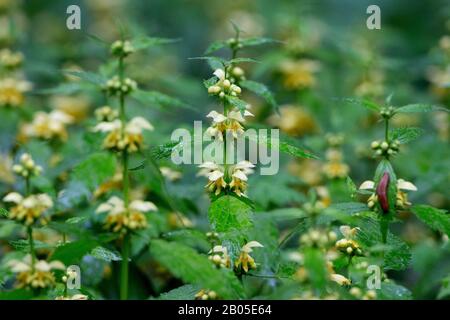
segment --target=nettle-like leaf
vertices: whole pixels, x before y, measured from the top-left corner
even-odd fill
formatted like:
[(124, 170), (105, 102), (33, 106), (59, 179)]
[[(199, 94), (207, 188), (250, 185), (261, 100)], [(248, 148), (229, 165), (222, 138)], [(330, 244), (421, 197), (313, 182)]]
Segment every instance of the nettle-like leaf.
[(215, 41), (211, 43), (205, 51), (204, 54), (207, 55), (208, 55), (223, 48), (228, 47), (228, 43), (227, 41), (219, 40), (220, 41)]
[(130, 95), (134, 98), (146, 106), (155, 107), (162, 109), (166, 107), (172, 107), (186, 109), (196, 111), (193, 107), (185, 103), (178, 99), (156, 91), (152, 91), (136, 90)]
[(387, 283), (382, 281), (380, 290), (377, 290), (377, 297), (378, 299), (387, 300), (411, 300), (412, 298), (412, 294), (410, 290), (400, 285), (391, 282)]
[(241, 113), (242, 115), (247, 109), (248, 103), (246, 102), (245, 101), (233, 96), (227, 96), (229, 95), (225, 96), (226, 99), (229, 104), (237, 108)]
[(272, 93), (264, 84), (257, 82), (249, 80), (244, 80), (239, 83), (239, 85), (249, 90), (265, 99), (268, 104), (275, 109), (277, 113), (279, 113), (279, 109), (276, 101)]
[(243, 201), (234, 196), (228, 195), (224, 195), (212, 202), (208, 212), (209, 220), (214, 231), (221, 233), (233, 233), (237, 231), (242, 232), (252, 227), (252, 208)]
[(108, 79), (104, 76), (93, 72), (85, 71), (65, 70), (63, 70), (63, 73), (73, 76), (77, 77), (86, 82), (97, 85), (103, 85)]
[(382, 243), (382, 235), (380, 230), (379, 221), (366, 217), (364, 217), (357, 220), (356, 224), (360, 229), (357, 234), (357, 240), (362, 246), (364, 252), (370, 252), (371, 248), (383, 245), (384, 251), (384, 270), (403, 270), (407, 268), (411, 259), (411, 254), (409, 246), (403, 241), (390, 232), (387, 232), (387, 236), (386, 247)]
[[(20, 240), (10, 241), (9, 243), (15, 250), (25, 252), (30, 252), (29, 240), (22, 240), (24, 239)], [(41, 241), (35, 240), (34, 241), (34, 248), (37, 249), (51, 249), (55, 246)]]
[(239, 39), (239, 44), (243, 45), (241, 46), (244, 47), (248, 47), (261, 45), (273, 43), (281, 43), (281, 41), (265, 37), (251, 37), (249, 38)]
[(417, 205), (412, 207), (411, 211), (422, 221), (434, 230), (444, 233), (450, 237), (450, 216), (447, 211), (435, 208), (430, 206), (424, 205)]
[(450, 111), (446, 108), (438, 106), (426, 104), (409, 104), (395, 109), (395, 113), (424, 113), (438, 111), (444, 111), (448, 112)]
[(381, 106), (376, 103), (369, 100), (364, 99), (346, 98), (342, 99), (342, 100), (351, 104), (353, 104), (364, 107), (370, 110), (375, 111), (377, 112), (381, 110)]
[(188, 284), (189, 285), (184, 285), (162, 294), (156, 299), (161, 300), (194, 300), (195, 298), (196, 293), (198, 293), (201, 289), (198, 285), (194, 285)]
[(81, 182), (92, 191), (96, 188), (102, 183), (114, 175), (116, 167), (116, 157), (110, 153), (103, 152), (99, 153), (95, 153), (91, 155), (86, 159), (77, 165), (73, 170), (71, 177), (73, 181)]
[(0, 208), (0, 217), (7, 218), (9, 214), (9, 213), (6, 209), (2, 208)]
[(174, 43), (180, 41), (180, 39), (158, 38), (160, 37), (149, 37), (144, 35), (140, 35), (130, 40), (132, 47), (136, 50), (140, 50), (148, 48), (154, 46), (168, 44)]
[(217, 269), (205, 255), (201, 255), (193, 249), (182, 244), (173, 242), (169, 242), (162, 240), (152, 240), (150, 247), (150, 251), (156, 260), (168, 269), (172, 274), (186, 283), (198, 285), (202, 288), (215, 291), (221, 298), (230, 299), (242, 298), (243, 292), (244, 291), (241, 284), (235, 276), (232, 270), (228, 269)]
[(445, 278), (443, 279), (441, 287), (437, 297), (438, 299), (442, 299), (450, 296), (450, 274)]
[(418, 138), (422, 135), (423, 135), (424, 131), (423, 129), (415, 127), (407, 127), (403, 128), (397, 128), (390, 130), (389, 137), (394, 140), (398, 140), (401, 144), (405, 144), (417, 139)]
[(118, 261), (122, 260), (122, 257), (121, 257), (119, 252), (111, 250), (101, 246), (96, 246), (90, 253), (90, 255), (98, 259), (108, 262), (114, 261)]

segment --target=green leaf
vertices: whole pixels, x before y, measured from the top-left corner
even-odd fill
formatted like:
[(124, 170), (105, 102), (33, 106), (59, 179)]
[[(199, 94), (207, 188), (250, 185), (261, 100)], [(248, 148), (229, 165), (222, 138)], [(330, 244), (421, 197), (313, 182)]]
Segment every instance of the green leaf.
[(248, 103), (236, 97), (226, 95), (225, 97), (229, 104), (230, 104), (238, 109), (241, 113), (242, 115), (247, 109)]
[(63, 73), (80, 78), (81, 80), (94, 84), (99, 85), (103, 85), (107, 80), (104, 76), (92, 72), (84, 71), (64, 70), (63, 69)]
[(180, 39), (170, 39), (166, 38), (150, 37), (142, 35), (136, 37), (131, 40), (130, 40), (132, 47), (136, 50), (140, 50), (148, 48), (152, 46), (154, 46), (168, 44), (180, 41)]
[[(28, 240), (16, 240), (14, 241), (10, 241), (9, 243), (15, 250), (24, 252), (28, 252), (30, 251), (29, 242)], [(54, 245), (48, 244), (41, 241), (35, 240), (34, 241), (34, 248), (37, 249), (50, 249), (54, 247)]]
[(355, 202), (344, 202), (342, 203), (337, 203), (332, 205), (331, 208), (336, 209), (343, 212), (347, 214), (353, 214), (367, 211), (368, 209), (367, 205), (363, 203)]
[(412, 299), (412, 295), (411, 291), (404, 287), (391, 282), (387, 283), (382, 281), (380, 290), (377, 290), (377, 298), (383, 300), (410, 300)]
[(214, 76), (208, 79), (203, 81), (203, 83), (206, 89), (207, 89), (211, 86), (215, 84), (218, 80), (218, 78)]
[(327, 272), (325, 259), (322, 252), (318, 249), (314, 248), (306, 248), (304, 252), (304, 265), (307, 271), (308, 276), (312, 283), (314, 288), (322, 292), (324, 291), (326, 285), (328, 273)]
[(15, 289), (17, 290), (10, 291), (6, 291), (0, 292), (0, 300), (28, 300), (33, 299), (34, 295), (33, 291), (26, 289)]
[(351, 197), (352, 197), (358, 192), (358, 188), (357, 187), (353, 181), (349, 176), (347, 176), (346, 181), (346, 183), (347, 189)]
[(150, 251), (155, 259), (168, 269), (173, 275), (187, 283), (199, 285), (201, 288), (215, 291), (222, 299), (231, 299), (242, 298), (243, 290), (242, 286), (234, 274), (231, 269), (217, 269), (206, 256), (198, 254), (195, 250), (179, 243), (168, 242), (161, 240), (155, 240), (151, 242)]
[(227, 65), (228, 64), (227, 60), (224, 59), (219, 57), (211, 56), (201, 56), (199, 57), (192, 57), (188, 59), (191, 60), (205, 60), (210, 61), (216, 64), (220, 64), (223, 67)]
[(263, 37), (250, 37), (252, 38), (239, 39), (239, 44), (240, 44), (244, 47), (248, 47), (255, 46), (272, 43), (282, 43), (279, 41), (274, 39)]
[(85, 240), (81, 240), (67, 243), (58, 247), (54, 252), (51, 257), (51, 261), (60, 261), (67, 266), (74, 264), (80, 263), (83, 256), (89, 254), (91, 250), (92, 250), (99, 245), (91, 239), (87, 239)]
[(272, 149), (278, 150), (289, 155), (300, 158), (315, 159), (320, 159), (315, 155), (311, 153), (311, 152), (301, 148), (293, 145), (285, 141), (268, 136), (258, 135), (255, 140), (255, 137), (249, 137), (250, 141), (251, 140), (267, 146)]
[(43, 94), (54, 94), (69, 95), (80, 91), (83, 87), (84, 86), (80, 83), (74, 82), (76, 83), (70, 82), (72, 83), (63, 83), (53, 88), (44, 89), (36, 91), (36, 93)]
[(94, 153), (85, 160), (78, 164), (73, 170), (71, 177), (73, 180), (81, 182), (92, 191), (96, 188), (102, 183), (113, 176), (115, 172), (116, 166), (116, 158), (113, 154), (107, 153)]
[(424, 113), (436, 111), (444, 111), (448, 112), (450, 111), (446, 108), (433, 105), (425, 104), (409, 104), (395, 109), (395, 113)]
[(117, 251), (112, 251), (106, 248), (101, 246), (96, 246), (89, 254), (98, 259), (108, 262), (115, 261), (119, 261), (123, 259)]
[[(384, 245), (384, 270), (403, 270), (408, 267), (411, 259), (411, 255), (409, 247), (404, 241), (394, 235), (390, 232), (387, 233), (387, 242), (385, 247)], [(363, 252), (370, 252), (371, 248), (382, 245), (382, 237), (380, 229), (379, 221), (366, 217), (362, 217), (357, 220), (356, 224), (360, 229), (357, 234), (357, 241), (363, 246)]]
[(132, 97), (139, 101), (143, 104), (149, 106), (153, 106), (157, 107), (161, 109), (165, 107), (172, 107), (185, 109), (197, 111), (191, 106), (185, 103), (178, 99), (156, 91), (151, 91), (137, 90), (132, 93)]
[(424, 130), (420, 128), (412, 127), (406, 127), (404, 128), (398, 128), (390, 130), (389, 136), (394, 140), (399, 140), (400, 144), (405, 144), (410, 142), (416, 139), (421, 136), (424, 132)]
[(263, 84), (254, 81), (248, 80), (244, 80), (239, 83), (240, 85), (241, 86), (247, 89), (264, 98), (269, 105), (270, 105), (275, 109), (277, 113), (279, 113), (279, 109), (274, 97), (270, 90)]
[(381, 106), (369, 100), (363, 99), (348, 98), (344, 98), (343, 101), (360, 106), (362, 106), (368, 109), (373, 111), (377, 111), (377, 112), (381, 110)]
[(239, 58), (235, 58), (228, 61), (226, 61), (226, 65), (242, 63), (260, 63), (260, 61), (250, 58), (241, 57)]
[(450, 216), (445, 210), (441, 210), (430, 206), (424, 205), (417, 205), (412, 207), (411, 211), (422, 221), (434, 230), (444, 233), (450, 237)]
[(443, 279), (441, 287), (437, 297), (438, 299), (442, 299), (450, 296), (450, 275)]
[(223, 48), (228, 46), (228, 45), (227, 41), (216, 41), (212, 43), (211, 43), (205, 51), (204, 54), (207, 55), (208, 55)]
[(195, 295), (202, 289), (197, 286), (188, 284), (189, 285), (184, 285), (165, 293), (161, 294), (158, 298), (158, 300), (193, 300), (195, 299)]
[(208, 212), (208, 216), (213, 229), (217, 232), (224, 233), (232, 232), (236, 230), (243, 231), (250, 228), (252, 225), (252, 218), (251, 220), (252, 211), (251, 207), (236, 197), (228, 195), (225, 195), (212, 202)]
[(2, 217), (7, 218), (9, 214), (9, 213), (6, 209), (2, 208), (0, 208), (0, 217)]

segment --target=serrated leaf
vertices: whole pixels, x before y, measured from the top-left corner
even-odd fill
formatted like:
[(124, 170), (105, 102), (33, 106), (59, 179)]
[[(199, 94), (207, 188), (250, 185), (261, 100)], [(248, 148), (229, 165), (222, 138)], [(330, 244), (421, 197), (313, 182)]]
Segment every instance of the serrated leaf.
[(241, 58), (235, 58), (228, 61), (226, 61), (226, 65), (242, 63), (259, 63), (261, 62), (255, 59), (251, 58), (239, 57)]
[(410, 300), (412, 299), (412, 295), (411, 291), (404, 287), (400, 285), (393, 283), (389, 283), (383, 282), (382, 281), (380, 290), (377, 290), (377, 297), (378, 299), (387, 300)]
[(168, 107), (172, 107), (185, 109), (197, 111), (191, 106), (185, 103), (178, 99), (156, 91), (151, 91), (137, 90), (132, 93), (132, 97), (139, 101), (143, 104), (147, 106), (151, 106), (161, 108)]
[(172, 274), (181, 279), (186, 283), (199, 285), (201, 288), (215, 291), (222, 299), (234, 299), (242, 297), (243, 291), (242, 286), (230, 269), (217, 269), (206, 256), (198, 254), (195, 250), (179, 243), (168, 242), (161, 240), (155, 240), (151, 242), (150, 251), (156, 260), (168, 269)]
[(436, 230), (446, 234), (450, 237), (450, 216), (445, 210), (441, 210), (430, 206), (424, 205), (417, 205), (412, 207), (411, 211), (422, 221), (434, 230)]
[(358, 189), (353, 180), (348, 176), (347, 175), (346, 182), (347, 189), (351, 197), (352, 197), (357, 193)]
[(90, 255), (98, 259), (108, 262), (114, 261), (118, 261), (122, 260), (122, 258), (118, 252), (114, 251), (112, 251), (106, 248), (101, 246), (96, 246), (90, 253)]
[[(30, 250), (29, 241), (27, 240), (16, 240), (14, 241), (10, 241), (9, 243), (15, 250), (25, 252), (29, 252)], [(41, 241), (35, 240), (34, 241), (34, 248), (37, 249), (50, 249), (54, 247), (54, 245), (48, 244)]]
[(263, 144), (267, 146), (273, 150), (278, 148), (278, 150), (289, 155), (300, 158), (315, 159), (319, 159), (318, 157), (309, 151), (293, 145), (285, 141), (267, 136), (265, 138), (263, 135), (259, 135), (255, 138), (250, 136), (249, 139), (258, 143)]
[(228, 46), (228, 45), (227, 41), (213, 41), (215, 42), (211, 43), (205, 51), (204, 54), (207, 55), (219, 50), (223, 48)]
[(96, 188), (102, 183), (113, 176), (115, 172), (116, 166), (116, 158), (113, 154), (107, 153), (94, 153), (85, 160), (78, 164), (73, 170), (71, 177), (74, 181), (77, 181), (82, 183), (92, 191)]
[(252, 211), (251, 207), (236, 197), (228, 195), (224, 195), (212, 202), (208, 212), (208, 217), (214, 231), (221, 233), (227, 233), (237, 231), (242, 231), (249, 229), (252, 225), (252, 218), (251, 220)]
[(446, 108), (433, 105), (425, 104), (410, 104), (395, 109), (395, 113), (424, 113), (438, 111), (444, 111), (448, 112), (450, 111)]
[(161, 300), (193, 300), (195, 299), (195, 295), (202, 289), (195, 285), (188, 284), (174, 289), (168, 292), (162, 294), (156, 299)]
[(211, 61), (215, 63), (220, 64), (222, 67), (227, 65), (229, 63), (224, 59), (219, 57), (211, 56), (202, 56), (198, 57), (192, 57), (188, 59), (191, 60), (204, 60)]
[(214, 76), (208, 79), (203, 81), (204, 86), (208, 89), (211, 86), (215, 84), (218, 80), (218, 78)]
[(389, 137), (394, 140), (399, 140), (400, 144), (405, 144), (410, 142), (416, 139), (421, 136), (424, 132), (424, 130), (420, 128), (412, 127), (408, 127), (404, 128), (397, 128), (390, 130)]
[(107, 80), (104, 76), (92, 72), (86, 71), (85, 71), (64, 70), (63, 69), (63, 73), (80, 78), (81, 80), (94, 84), (99, 85), (103, 85)]
[(7, 218), (9, 214), (9, 213), (6, 209), (2, 208), (0, 208), (0, 217)]
[(330, 207), (333, 208), (348, 214), (353, 214), (363, 212), (368, 210), (368, 208), (366, 204), (357, 202), (342, 202), (344, 203), (340, 203), (334, 204)]
[(239, 83), (240, 85), (241, 86), (247, 89), (264, 98), (269, 105), (270, 105), (275, 109), (277, 113), (279, 113), (279, 109), (274, 97), (270, 90), (263, 84), (254, 81), (248, 80), (244, 80)]
[(370, 110), (375, 111), (379, 111), (381, 110), (381, 106), (376, 103), (369, 100), (363, 99), (348, 98), (344, 98), (343, 101), (360, 106), (362, 106)]

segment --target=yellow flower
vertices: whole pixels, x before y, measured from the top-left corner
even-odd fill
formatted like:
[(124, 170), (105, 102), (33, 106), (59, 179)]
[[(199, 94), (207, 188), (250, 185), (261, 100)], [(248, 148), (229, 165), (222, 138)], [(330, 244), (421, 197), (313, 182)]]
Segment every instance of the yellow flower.
[(96, 209), (96, 213), (103, 213), (107, 212), (105, 223), (105, 228), (117, 233), (125, 233), (129, 230), (144, 229), (147, 225), (147, 221), (144, 213), (150, 211), (157, 211), (157, 207), (152, 202), (137, 200), (132, 201), (127, 209), (123, 200), (113, 195), (107, 202), (102, 204)]
[(220, 166), (212, 162), (205, 162), (198, 167), (202, 169), (198, 173), (199, 176), (206, 176), (209, 181), (205, 187), (208, 191), (216, 194), (216, 195), (220, 194), (222, 189), (228, 187), (224, 180), (224, 176), (223, 167)]
[(94, 132), (107, 132), (108, 134), (103, 143), (103, 147), (107, 149), (123, 151), (121, 150), (126, 150), (130, 153), (138, 151), (143, 146), (143, 137), (142, 130), (153, 130), (153, 126), (143, 117), (135, 117), (128, 122), (122, 130), (122, 122), (117, 119), (110, 122), (101, 122), (94, 127)]
[(213, 119), (212, 125), (208, 129), (207, 127), (206, 133), (212, 137), (214, 137), (220, 141), (223, 141), (223, 136), (227, 131), (231, 132), (233, 137), (236, 138), (245, 132), (242, 125), (245, 121), (244, 116), (253, 116), (253, 114), (247, 110), (243, 114), (237, 110), (230, 110), (226, 116), (215, 111), (212, 111), (206, 116)]
[(332, 161), (325, 163), (322, 168), (322, 169), (324, 173), (329, 179), (338, 178), (343, 178), (347, 176), (349, 172), (350, 169), (348, 165), (342, 162), (338, 161)]
[(335, 282), (341, 286), (351, 285), (351, 281), (345, 277), (339, 274), (331, 274), (330, 277), (331, 280)]
[(10, 267), (12, 272), (17, 274), (17, 286), (20, 288), (26, 287), (35, 288), (45, 288), (52, 287), (55, 283), (55, 277), (51, 270), (64, 270), (65, 268), (64, 264), (59, 261), (54, 261), (48, 262), (44, 260), (36, 260), (34, 264), (31, 255), (27, 255), (21, 260), (12, 260), (7, 263), (7, 266)]
[[(397, 179), (397, 187), (396, 204), (397, 208), (403, 209), (412, 204), (408, 201), (408, 197), (406, 191), (417, 191), (417, 187), (412, 183), (403, 179)], [(368, 180), (362, 183), (359, 188), (361, 190), (368, 190), (375, 191), (375, 182)], [(368, 207), (373, 208), (378, 200), (376, 194), (374, 193), (368, 198)]]
[(16, 192), (13, 192), (6, 195), (3, 199), (4, 202), (14, 203), (15, 205), (9, 211), (8, 217), (23, 223), (26, 225), (31, 225), (40, 220), (41, 224), (47, 224), (48, 218), (44, 217), (44, 213), (50, 208), (53, 207), (53, 201), (48, 195), (44, 194), (40, 194), (32, 195), (25, 197)]
[(268, 118), (268, 122), (272, 125), (281, 128), (279, 129), (289, 135), (296, 136), (303, 136), (303, 135), (315, 132), (317, 128), (316, 124), (312, 116), (305, 111), (303, 107), (291, 105), (287, 105), (280, 108), (280, 115), (274, 115)]
[(317, 61), (306, 59), (302, 59), (297, 61), (291, 60), (287, 60), (281, 63), (280, 68), (281, 73), (283, 77), (283, 84), (286, 88), (291, 90), (307, 88), (313, 87), (316, 83), (316, 79), (315, 74), (320, 70), (320, 65)]
[(20, 163), (13, 166), (13, 171), (17, 174), (22, 176), (26, 178), (28, 177), (35, 176), (39, 176), (42, 171), (42, 167), (38, 165), (37, 166), (31, 156), (27, 153), (25, 153), (21, 155), (20, 159)]
[(174, 181), (179, 180), (182, 176), (181, 172), (174, 170), (168, 167), (160, 167), (161, 174), (170, 181)]
[(202, 289), (197, 294), (196, 292), (195, 299), (198, 300), (214, 300), (218, 299), (217, 293), (215, 291)]
[(51, 99), (51, 104), (54, 109), (61, 111), (68, 115), (72, 118), (74, 122), (79, 122), (85, 119), (87, 115), (89, 108), (89, 103), (90, 103), (88, 98), (84, 96), (56, 96)]
[(230, 258), (228, 254), (227, 248), (223, 246), (218, 245), (216, 246), (215, 246), (208, 252), (209, 256), (208, 258), (218, 267), (225, 268), (229, 268), (231, 263)]
[(73, 119), (70, 115), (58, 110), (56, 110), (49, 113), (41, 112), (36, 112), (33, 119), (31, 123), (26, 124), (22, 127), (21, 134), (24, 138), (30, 137), (39, 138), (49, 140), (54, 139), (58, 139), (62, 141), (66, 141), (68, 137), (68, 133), (66, 127), (69, 124), (73, 123)]
[(246, 197), (245, 192), (247, 188), (247, 179), (248, 181), (247, 175), (253, 173), (254, 165), (248, 161), (245, 160), (238, 163), (231, 168), (231, 177), (232, 179), (229, 185), (232, 191), (236, 193), (238, 196), (242, 196)]
[(248, 254), (252, 252), (252, 251), (254, 247), (263, 247), (263, 245), (256, 241), (250, 241), (241, 248), (241, 252), (239, 257), (237, 261), (235, 261), (235, 268), (237, 268), (241, 267), (243, 271), (248, 272), (249, 269), (254, 269), (258, 268), (253, 258)]
[(17, 107), (22, 105), (25, 98), (23, 94), (31, 89), (31, 85), (29, 82), (12, 78), (5, 78), (0, 80), (0, 106), (4, 106)]
[(12, 52), (11, 50), (7, 49), (4, 49), (0, 50), (0, 66), (2, 66), (6, 69), (14, 69), (18, 67), (22, 64), (23, 58), (23, 54), (19, 52)]
[(358, 242), (355, 241), (354, 238), (359, 230), (361, 229), (357, 228), (351, 228), (345, 225), (340, 227), (340, 231), (343, 235), (345, 239), (341, 239), (336, 242), (336, 248), (342, 252), (351, 256), (357, 255), (360, 256), (362, 255), (362, 251)]
[[(237, 80), (234, 77), (226, 78), (226, 72), (222, 69), (216, 69), (213, 74), (219, 80), (213, 85), (208, 87), (208, 93), (210, 94), (217, 95), (221, 98), (225, 97), (225, 95), (238, 96), (242, 91), (240, 87), (233, 83)], [(236, 68), (232, 70), (235, 76), (238, 74), (238, 77), (242, 77), (243, 75), (242, 69), (236, 69)]]
[(5, 183), (10, 184), (14, 183), (15, 179), (12, 168), (13, 166), (13, 162), (11, 157), (7, 154), (0, 154), (0, 181)]
[(119, 114), (118, 114), (117, 110), (112, 109), (110, 106), (103, 106), (95, 110), (95, 115), (98, 121), (101, 122), (109, 122), (117, 119)]

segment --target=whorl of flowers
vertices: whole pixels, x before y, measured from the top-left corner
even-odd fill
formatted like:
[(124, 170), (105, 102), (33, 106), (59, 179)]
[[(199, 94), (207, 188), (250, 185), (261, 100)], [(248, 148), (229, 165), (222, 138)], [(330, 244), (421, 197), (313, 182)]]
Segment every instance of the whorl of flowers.
[(24, 224), (30, 226), (34, 224), (39, 221), (43, 225), (48, 222), (48, 218), (44, 215), (47, 210), (53, 207), (53, 202), (51, 198), (46, 194), (39, 194), (24, 196), (16, 192), (11, 192), (4, 197), (3, 201), (8, 203), (12, 203), (13, 205), (9, 210), (8, 218), (15, 220)]
[(24, 93), (32, 89), (32, 87), (30, 83), (26, 81), (13, 78), (4, 78), (0, 80), (0, 106), (11, 107), (17, 107), (21, 106), (24, 102), (25, 98)]
[(258, 268), (257, 267), (257, 265), (253, 257), (250, 256), (250, 254), (253, 250), (253, 248), (259, 247), (263, 247), (263, 245), (256, 241), (250, 241), (242, 247), (240, 253), (239, 257), (235, 262), (235, 269), (242, 269), (246, 274), (249, 270)]
[(21, 129), (21, 134), (26, 138), (38, 138), (48, 140), (54, 140), (67, 141), (68, 138), (67, 125), (73, 123), (74, 120), (72, 116), (69, 115), (64, 112), (57, 110), (55, 110), (48, 113), (39, 111), (35, 113), (32, 122), (24, 125)]

